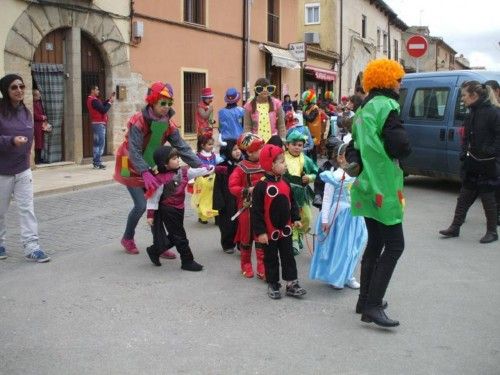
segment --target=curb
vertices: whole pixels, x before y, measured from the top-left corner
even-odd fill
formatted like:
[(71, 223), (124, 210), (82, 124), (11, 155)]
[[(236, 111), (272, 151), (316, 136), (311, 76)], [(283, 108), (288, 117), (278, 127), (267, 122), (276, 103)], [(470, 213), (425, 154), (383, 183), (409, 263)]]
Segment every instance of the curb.
[(93, 187), (108, 185), (118, 183), (112, 178), (108, 180), (90, 182), (88, 183), (84, 183), (62, 187), (59, 187), (51, 189), (47, 189), (33, 192), (35, 198), (39, 197), (48, 196), (55, 194), (75, 191), (82, 190)]

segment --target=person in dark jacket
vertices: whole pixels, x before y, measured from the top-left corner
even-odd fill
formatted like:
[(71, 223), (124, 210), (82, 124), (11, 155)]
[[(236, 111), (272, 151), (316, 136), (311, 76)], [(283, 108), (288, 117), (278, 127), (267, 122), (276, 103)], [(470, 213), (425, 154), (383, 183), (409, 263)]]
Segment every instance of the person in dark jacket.
[(384, 310), (388, 305), (383, 299), (399, 258), (403, 252), (405, 244), (402, 223), (405, 202), (403, 192), (403, 173), (397, 161), (408, 156), (411, 150), (408, 136), (399, 117), (400, 108), (398, 101), (400, 84), (404, 74), (404, 69), (397, 61), (385, 59), (379, 59), (369, 62), (363, 74), (363, 85), (365, 92), (369, 93), (356, 113), (353, 128), (353, 140), (361, 158), (362, 169), (351, 189), (351, 208), (353, 216), (364, 216), (368, 232), (368, 243), (362, 258), (360, 279), (361, 283), (360, 292), (355, 313), (362, 313), (361, 321), (387, 327), (399, 326), (399, 322), (388, 317)]
[(500, 110), (496, 105), (496, 99), (491, 88), (477, 81), (468, 81), (463, 84), (461, 93), (463, 103), (471, 110), (464, 122), (465, 128), (461, 155), (462, 165), (462, 185), (455, 210), (455, 214), (451, 225), (438, 233), (448, 238), (459, 236), (461, 226), (464, 222), (469, 208), (474, 202), (477, 196), (480, 196), (486, 217), (486, 234), (480, 239), (479, 243), (488, 243), (498, 240), (497, 225), (497, 205), (495, 197), (495, 191), (500, 185)]
[(231, 220), (232, 216), (236, 214), (237, 210), (236, 198), (230, 193), (228, 183), (229, 177), (238, 164), (242, 159), (242, 154), (240, 149), (238, 148), (236, 139), (227, 139), (225, 146), (221, 147), (220, 154), (226, 159), (218, 165), (227, 168), (225, 173), (216, 174), (213, 191), (213, 209), (218, 210), (219, 214), (215, 217), (215, 221), (219, 228), (221, 235), (221, 244), (223, 251), (227, 254), (233, 254), (236, 245), (234, 240), (237, 228), (237, 220)]
[(41, 248), (39, 244), (38, 227), (37, 221), (34, 211), (32, 173), (30, 167), (30, 156), (34, 133), (32, 115), (23, 102), (25, 93), (25, 85), (22, 78), (15, 74), (9, 74), (0, 79), (0, 91), (2, 95), (0, 102), (0, 259), (5, 259), (7, 255), (5, 245), (6, 225), (5, 216), (13, 196), (19, 212), (21, 239), (26, 259), (40, 263), (46, 262), (50, 259)]
[(115, 94), (114, 91), (109, 99), (102, 101), (99, 98), (100, 91), (97, 85), (92, 85), (89, 89), (89, 95), (87, 99), (87, 107), (91, 123), (93, 135), (93, 165), (94, 169), (106, 169), (102, 162), (101, 158), (103, 154), (105, 146), (106, 128), (108, 120), (107, 112), (109, 111), (114, 100)]

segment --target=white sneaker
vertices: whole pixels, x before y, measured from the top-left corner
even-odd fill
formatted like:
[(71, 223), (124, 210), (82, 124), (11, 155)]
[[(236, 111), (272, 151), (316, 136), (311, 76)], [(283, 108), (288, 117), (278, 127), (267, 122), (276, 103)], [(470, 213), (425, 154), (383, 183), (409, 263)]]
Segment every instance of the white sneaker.
[(352, 289), (359, 289), (360, 287), (360, 285), (354, 277), (352, 277), (346, 284), (346, 286)]

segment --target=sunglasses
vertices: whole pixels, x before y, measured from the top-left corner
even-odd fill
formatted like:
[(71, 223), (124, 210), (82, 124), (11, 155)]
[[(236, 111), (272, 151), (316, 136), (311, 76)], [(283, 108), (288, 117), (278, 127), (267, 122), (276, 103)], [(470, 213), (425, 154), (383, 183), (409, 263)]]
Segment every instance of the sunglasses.
[(167, 106), (172, 106), (174, 102), (173, 99), (168, 99), (166, 100), (162, 100), (159, 102), (160, 106), (164, 107)]
[(259, 94), (263, 92), (264, 90), (266, 91), (270, 94), (274, 93), (276, 89), (276, 86), (274, 85), (269, 85), (265, 86), (255, 86), (255, 93)]
[(8, 88), (12, 91), (15, 91), (19, 89), (22, 90), (26, 89), (24, 84), (19, 84), (21, 85), (13, 85)]

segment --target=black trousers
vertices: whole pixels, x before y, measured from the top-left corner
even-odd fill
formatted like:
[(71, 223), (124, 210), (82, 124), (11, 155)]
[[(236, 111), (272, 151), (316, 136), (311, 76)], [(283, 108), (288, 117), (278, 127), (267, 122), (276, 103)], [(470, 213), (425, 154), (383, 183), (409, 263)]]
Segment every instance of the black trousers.
[(237, 228), (238, 220), (232, 221), (231, 217), (235, 213), (224, 210), (223, 211), (219, 211), (219, 215), (215, 217), (215, 221), (219, 228), (221, 236), (221, 245), (224, 250), (235, 248), (235, 244), (234, 240)]
[(362, 282), (360, 294), (367, 293), (367, 306), (380, 306), (397, 263), (404, 250), (404, 237), (402, 224), (391, 225), (387, 225), (370, 218), (365, 218), (368, 234), (368, 243), (361, 262), (361, 268), (362, 272), (369, 272), (370, 275), (363, 274), (360, 281)]
[(188, 261), (193, 260), (193, 255), (191, 251), (183, 223), (184, 217), (184, 209), (180, 209), (169, 206), (160, 205), (158, 210), (155, 215), (153, 229), (152, 227), (153, 237), (153, 242), (156, 250), (160, 253), (173, 246), (175, 246), (180, 256), (182, 261)]
[(279, 271), (280, 261), (281, 259), (282, 279), (286, 281), (292, 281), (297, 279), (297, 268), (295, 258), (293, 254), (292, 243), (292, 236), (280, 238), (276, 241), (269, 241), (269, 244), (262, 244), (264, 251), (264, 261), (267, 283), (275, 283), (279, 282)]

